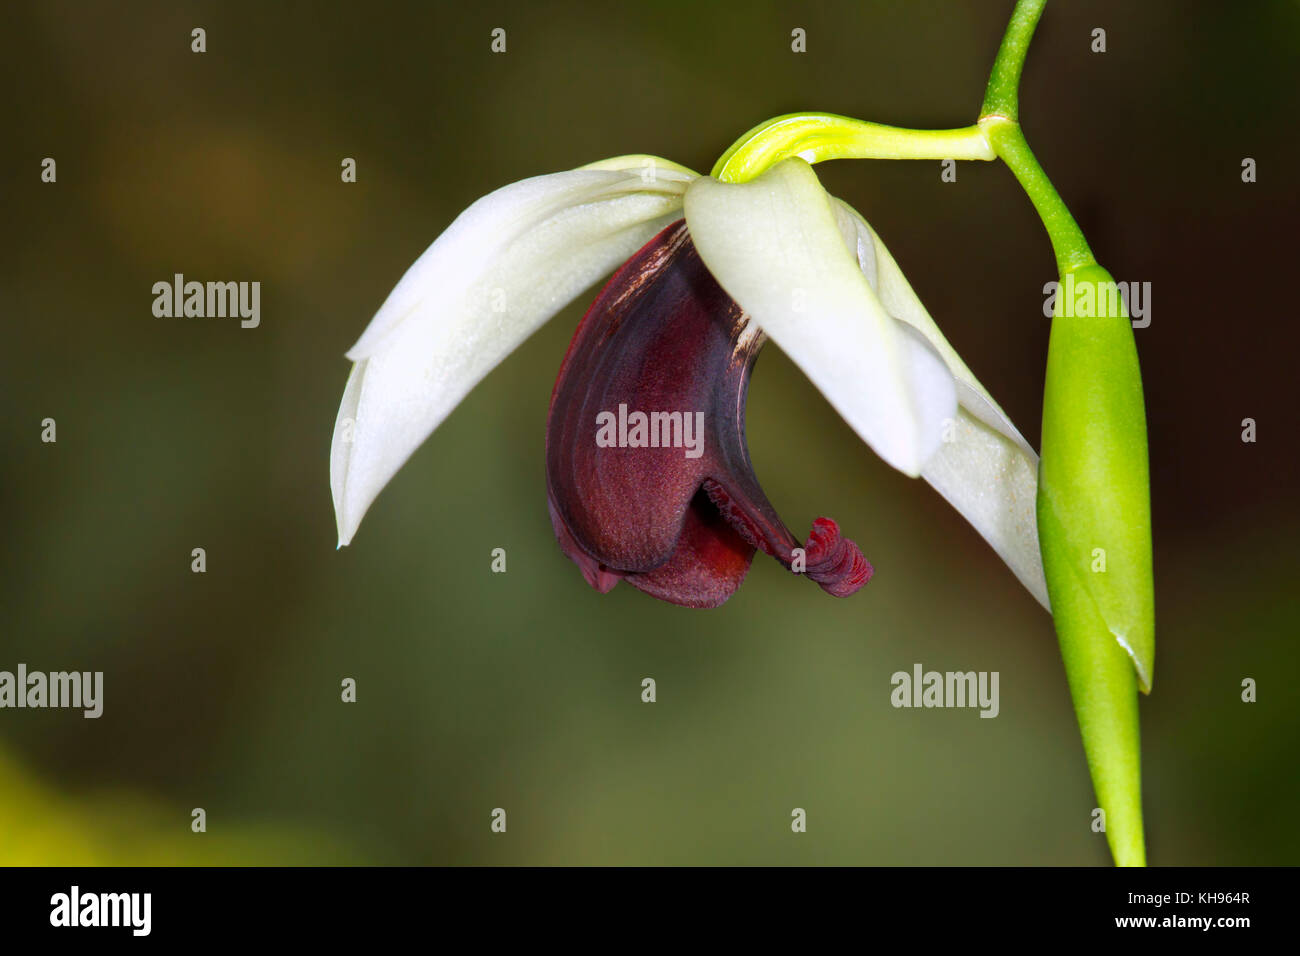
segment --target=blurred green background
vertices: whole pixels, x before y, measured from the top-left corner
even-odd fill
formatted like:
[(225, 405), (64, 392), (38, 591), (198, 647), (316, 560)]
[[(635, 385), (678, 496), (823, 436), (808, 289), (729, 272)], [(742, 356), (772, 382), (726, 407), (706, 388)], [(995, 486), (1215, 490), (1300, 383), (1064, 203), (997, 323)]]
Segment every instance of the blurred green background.
[[(1050, 621), (971, 529), (934, 492), (879, 462), (776, 348), (765, 351), (751, 389), (748, 441), (764, 488), (792, 528), (832, 514), (878, 569), (867, 590), (840, 602), (761, 558), (732, 602), (708, 613), (670, 607), (625, 586), (599, 596), (557, 549), (546, 511), (542, 447), (549, 389), (585, 300), (566, 309), (472, 393), (381, 495), (351, 547), (336, 553), (327, 456), (349, 348), (407, 266), (472, 200), (505, 183), (627, 152), (652, 152), (705, 171), (738, 134), (770, 115), (811, 108), (915, 127), (971, 123), (1011, 2), (861, 3), (429, 4), (151, 3), (6, 5), (0, 47), (5, 62), (0, 297), (4, 318), (0, 486), (0, 668), (104, 670), (105, 714), (97, 722), (68, 711), (0, 710), (0, 862), (133, 862), (1107, 864), (1108, 859)], [(1152, 326), (1138, 332), (1151, 428), (1158, 636), (1154, 694), (1142, 703), (1146, 814), (1152, 863), (1298, 863), (1297, 541), (1294, 274), (1300, 13), (1295, 3), (1050, 3), (1026, 67), (1021, 110), (1030, 141), (1115, 279), (1153, 282)], [(871, 220), (956, 348), (1036, 445), (1047, 332), (1041, 285), (1054, 277), (1050, 249), (1029, 204), (1000, 164), (960, 164), (957, 183), (941, 184), (937, 162), (819, 166), (823, 182)], [(151, 285), (174, 274), (262, 282), (261, 328), (226, 320), (154, 318)], [(1000, 671), (1001, 714), (891, 708), (889, 675), (919, 662), (928, 669)], [(508, 550), (508, 574), (489, 572), (493, 547)], [(208, 833), (190, 833), (190, 808), (207, 810)], [(489, 53), (489, 32), (507, 29), (508, 53)], [(341, 158), (357, 159), (358, 183), (340, 183)], [(807, 809), (808, 833), (790, 833), (791, 808)], [(57, 185), (38, 180), (43, 157), (57, 159)], [(339, 702), (342, 678), (357, 679), (358, 703)], [(1244, 156), (1259, 161), (1258, 183), (1240, 182)], [(43, 418), (57, 419), (58, 444), (40, 443)], [(1258, 703), (1240, 702), (1242, 678), (1258, 680)], [(508, 810), (508, 833), (489, 832), (494, 807)], [(206, 28), (208, 53), (189, 52), (194, 26)], [(190, 573), (193, 547), (207, 549), (207, 574)], [(807, 54), (790, 53), (792, 28), (807, 30)], [(1241, 442), (1242, 418), (1258, 420), (1258, 443)], [(645, 676), (658, 681), (658, 703), (640, 703)], [(1107, 53), (1090, 52), (1092, 28), (1107, 29)]]

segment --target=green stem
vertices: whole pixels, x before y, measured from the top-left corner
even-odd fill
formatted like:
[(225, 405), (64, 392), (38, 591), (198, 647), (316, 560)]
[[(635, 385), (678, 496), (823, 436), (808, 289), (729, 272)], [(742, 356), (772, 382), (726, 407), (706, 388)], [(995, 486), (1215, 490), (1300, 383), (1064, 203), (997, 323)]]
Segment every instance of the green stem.
[(993, 66), (981, 112), (981, 116), (1000, 115), (1014, 122), (1018, 122), (1018, 89), (1023, 66), (1032, 37), (1047, 0), (1019, 0), (1014, 10)]
[(980, 124), (998, 157), (1002, 159), (1015, 176), (1037, 211), (1047, 231), (1061, 276), (1097, 263), (1080, 228), (1034, 155), (1018, 123), (1001, 115), (981, 116)]
[(990, 74), (979, 122), (996, 154), (1007, 164), (1032, 202), (1048, 232), (1062, 277), (1067, 273), (1096, 262), (1080, 229), (1031, 150), (1019, 124), (1018, 88), (1027, 52), (1046, 0), (1018, 0)]

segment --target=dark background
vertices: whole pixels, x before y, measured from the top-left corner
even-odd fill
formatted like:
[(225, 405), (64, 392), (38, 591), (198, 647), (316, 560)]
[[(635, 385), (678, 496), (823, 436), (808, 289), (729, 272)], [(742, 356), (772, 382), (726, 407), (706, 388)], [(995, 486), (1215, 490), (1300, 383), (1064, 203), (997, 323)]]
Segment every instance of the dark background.
[[(1105, 864), (1105, 839), (1089, 830), (1094, 800), (1049, 619), (951, 507), (876, 459), (777, 348), (766, 350), (751, 389), (748, 440), (763, 486), (792, 527), (833, 514), (878, 569), (866, 591), (840, 602), (762, 560), (726, 607), (702, 613), (658, 603), (624, 585), (599, 596), (557, 549), (544, 505), (543, 444), (548, 391), (585, 300), (563, 311), (473, 392), (376, 501), (352, 547), (335, 553), (328, 451), (350, 347), (404, 270), (465, 205), (502, 184), (627, 152), (653, 152), (705, 172), (739, 133), (777, 113), (816, 109), (914, 127), (972, 123), (1011, 3), (663, 3), (647, 4), (44, 3), (6, 6), (0, 37), (3, 68), (0, 415), (0, 668), (104, 670), (105, 715), (95, 722), (68, 711), (0, 710), (0, 862), (815, 863)], [(1022, 84), (1022, 117), (1030, 142), (1115, 279), (1153, 283), (1151, 327), (1137, 331), (1150, 421), (1158, 633), (1154, 694), (1142, 702), (1145, 805), (1152, 863), (1296, 863), (1300, 858), (1296, 601), (1295, 298), (1299, 12), (1296, 3), (1070, 2), (1049, 3)], [(1036, 446), (1047, 335), (1041, 286), (1054, 277), (1050, 248), (1027, 200), (1001, 164), (963, 163), (947, 185), (936, 162), (838, 162), (817, 167), (824, 183), (874, 224), (957, 350)], [(1002, 714), (891, 708), (889, 676), (918, 662), (930, 670), (999, 670)], [(262, 327), (243, 331), (236, 320), (154, 318), (151, 285), (173, 276), (262, 282)], [(508, 573), (489, 573), (493, 547), (508, 549)], [(508, 810), (508, 834), (489, 832), (492, 808)], [(808, 833), (790, 833), (791, 808), (808, 810)], [(358, 183), (340, 183), (341, 158), (357, 159)], [(339, 702), (342, 678), (358, 680), (358, 703)], [(206, 808), (208, 833), (190, 833), (192, 807)], [(639, 702), (644, 676), (657, 679), (658, 703)], [(1240, 702), (1242, 678), (1258, 680), (1258, 703)], [(207, 574), (190, 573), (193, 547), (207, 549)], [(189, 52), (193, 27), (207, 29), (207, 53)], [(508, 53), (488, 51), (496, 26), (507, 29)], [(807, 30), (808, 53), (790, 52), (792, 28)], [(43, 418), (57, 419), (57, 444), (39, 441)], [(1258, 160), (1258, 183), (1240, 182), (1245, 156)], [(1090, 52), (1092, 28), (1107, 29), (1107, 53)], [(39, 181), (45, 156), (57, 159), (57, 184)], [(1244, 417), (1258, 420), (1258, 443), (1240, 441)]]

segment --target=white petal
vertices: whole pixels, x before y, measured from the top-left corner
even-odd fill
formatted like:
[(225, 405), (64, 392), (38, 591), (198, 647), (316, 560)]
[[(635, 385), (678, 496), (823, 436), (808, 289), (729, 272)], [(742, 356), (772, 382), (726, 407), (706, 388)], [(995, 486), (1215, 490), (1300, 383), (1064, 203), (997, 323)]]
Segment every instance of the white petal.
[(873, 277), (880, 297), (888, 311), (921, 334), (942, 357), (956, 381), (960, 409), (938, 452), (924, 467), (922, 476), (970, 522), (1040, 603), (1050, 610), (1041, 558), (1036, 521), (1038, 456), (943, 336), (882, 241), (860, 215), (846, 204), (837, 201), (841, 223), (849, 248), (855, 250), (864, 273)]
[(1039, 545), (1036, 521), (1037, 455), (1025, 452), (1021, 447), (962, 407), (957, 414), (951, 438), (927, 464), (922, 475), (984, 538), (1043, 607), (1050, 610)]
[(467, 208), (408, 270), (347, 356), (355, 362), (336, 423), (331, 458), (331, 481), (341, 546), (349, 542), (374, 498), (421, 443), (480, 380), (544, 322), (681, 215), (682, 195), (693, 174), (678, 165), (633, 155), (582, 169), (528, 179), (495, 191)]
[(933, 349), (917, 347), (886, 310), (846, 246), (834, 204), (805, 160), (794, 158), (783, 161), (754, 180), (743, 184), (724, 184), (708, 177), (695, 180), (687, 189), (685, 207), (688, 228), (699, 254), (719, 283), (805, 373), (861, 437), (888, 463), (912, 476), (919, 475), (926, 461), (939, 447), (943, 423), (955, 414), (956, 399), (952, 375)]

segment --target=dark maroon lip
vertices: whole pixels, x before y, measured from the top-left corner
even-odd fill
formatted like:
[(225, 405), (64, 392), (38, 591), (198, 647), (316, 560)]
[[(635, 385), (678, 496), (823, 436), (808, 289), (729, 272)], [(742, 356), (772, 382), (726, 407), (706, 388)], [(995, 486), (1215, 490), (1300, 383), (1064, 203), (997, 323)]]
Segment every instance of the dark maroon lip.
[[(819, 517), (803, 546), (790, 532), (764, 494), (753, 471), (745, 439), (745, 406), (750, 375), (765, 339), (737, 304), (724, 292), (699, 258), (683, 221), (678, 221), (653, 238), (611, 278), (580, 322), (560, 369), (551, 399), (546, 438), (548, 505), (559, 543), (592, 586), (605, 593), (621, 579), (658, 598), (687, 607), (715, 607), (725, 602), (744, 579), (756, 549), (814, 580), (832, 595), (847, 596), (865, 585), (874, 571), (852, 540), (841, 537), (835, 521)], [(624, 444), (626, 410), (659, 414), (655, 445), (637, 443), (637, 432)], [(703, 425), (696, 448), (682, 447), (686, 432), (668, 427), (673, 411)], [(609, 445), (611, 432), (598, 432), (598, 421), (608, 425), (617, 410), (620, 443)]]

